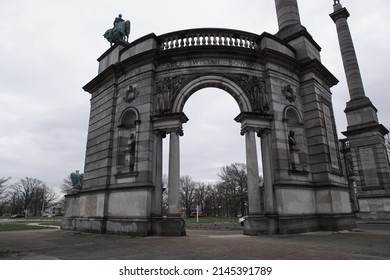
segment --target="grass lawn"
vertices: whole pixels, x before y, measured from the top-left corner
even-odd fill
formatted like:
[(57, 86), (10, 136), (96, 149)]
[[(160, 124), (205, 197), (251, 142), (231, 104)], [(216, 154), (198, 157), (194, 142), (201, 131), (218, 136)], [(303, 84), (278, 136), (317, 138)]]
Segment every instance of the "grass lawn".
[(28, 230), (43, 229), (47, 229), (47, 227), (45, 227), (34, 225), (29, 225), (22, 223), (17, 223), (13, 224), (0, 224), (0, 232), (3, 231), (9, 231), (24, 230)]

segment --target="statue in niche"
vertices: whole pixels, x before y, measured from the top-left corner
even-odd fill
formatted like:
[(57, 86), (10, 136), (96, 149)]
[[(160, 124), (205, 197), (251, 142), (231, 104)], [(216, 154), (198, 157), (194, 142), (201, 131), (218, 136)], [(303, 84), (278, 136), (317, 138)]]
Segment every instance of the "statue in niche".
[(134, 171), (135, 159), (135, 152), (136, 142), (134, 133), (131, 133), (128, 139), (127, 144), (125, 150), (125, 165), (127, 168), (128, 166), (130, 171)]
[(78, 169), (76, 172), (72, 172), (70, 175), (73, 188), (74, 189), (81, 189), (83, 184), (83, 174), (80, 174)]
[(111, 46), (116, 43), (120, 41), (120, 40), (128, 42), (130, 32), (131, 24), (129, 20), (126, 21), (122, 19), (122, 15), (120, 13), (115, 19), (113, 25), (115, 26), (112, 28), (107, 30), (103, 36), (109, 41)]
[(131, 133), (129, 138), (127, 142), (127, 145), (126, 150), (133, 151), (135, 150), (135, 142), (134, 133)]
[(297, 142), (295, 136), (295, 131), (291, 130), (290, 129), (289, 134), (288, 140), (290, 151), (290, 156), (291, 166), (292, 170), (298, 170), (296, 169), (300, 166), (299, 153), (300, 150), (296, 148)]
[(295, 150), (296, 145), (297, 143), (295, 137), (295, 131), (291, 130), (289, 132), (289, 136), (288, 140), (290, 149)]

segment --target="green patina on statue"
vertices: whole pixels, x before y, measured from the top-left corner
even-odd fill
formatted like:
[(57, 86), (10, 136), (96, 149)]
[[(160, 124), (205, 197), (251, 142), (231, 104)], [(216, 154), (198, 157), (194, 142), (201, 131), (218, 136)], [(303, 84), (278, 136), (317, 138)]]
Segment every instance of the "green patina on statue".
[(83, 184), (83, 174), (80, 174), (78, 169), (76, 172), (72, 172), (70, 175), (72, 183), (73, 189), (81, 189)]
[(126, 21), (122, 19), (122, 15), (120, 13), (115, 19), (113, 25), (115, 26), (112, 28), (107, 30), (103, 36), (110, 42), (111, 46), (116, 43), (120, 41), (124, 41), (128, 42), (130, 31), (131, 24), (129, 20)]

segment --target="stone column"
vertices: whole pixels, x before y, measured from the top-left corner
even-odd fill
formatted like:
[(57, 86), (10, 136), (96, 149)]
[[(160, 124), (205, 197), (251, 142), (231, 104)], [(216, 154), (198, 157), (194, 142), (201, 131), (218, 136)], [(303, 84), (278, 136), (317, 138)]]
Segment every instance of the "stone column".
[(169, 163), (168, 186), (168, 216), (175, 217), (180, 217), (179, 206), (180, 208), (179, 202), (180, 180), (180, 148), (179, 144), (180, 144), (179, 138), (182, 133), (179, 129), (175, 129), (170, 132), (169, 157)]
[(261, 202), (260, 185), (258, 163), (256, 143), (255, 131), (248, 128), (245, 132), (246, 150), (247, 174), (248, 193), (249, 215), (252, 216), (256, 216), (261, 215)]
[(288, 26), (292, 26), (296, 25), (299, 26), (301, 25), (298, 7), (297, 0), (275, 0), (276, 11), (277, 13), (277, 18), (279, 26), (279, 30), (280, 30)]
[(272, 143), (271, 138), (271, 131), (268, 129), (262, 131), (260, 135), (261, 137), (261, 144), (262, 164), (263, 168), (264, 186), (264, 194), (265, 214), (271, 214), (271, 215), (275, 214), (273, 187), (272, 161), (271, 150), (272, 150), (271, 143)]
[(349, 91), (351, 100), (365, 97), (365, 93), (357, 59), (351, 34), (348, 24), (347, 19), (350, 15), (346, 8), (343, 8), (341, 4), (334, 4), (334, 12), (330, 16), (336, 25), (340, 48), (348, 86)]
[(165, 137), (165, 133), (158, 131), (156, 131), (154, 135), (154, 151), (153, 155), (154, 159), (154, 170), (153, 175), (154, 173), (153, 181), (155, 186), (154, 193), (154, 197), (153, 212), (154, 216), (162, 216), (162, 177), (163, 169), (162, 171), (163, 166), (162, 165), (163, 151), (162, 147), (163, 143), (163, 138)]

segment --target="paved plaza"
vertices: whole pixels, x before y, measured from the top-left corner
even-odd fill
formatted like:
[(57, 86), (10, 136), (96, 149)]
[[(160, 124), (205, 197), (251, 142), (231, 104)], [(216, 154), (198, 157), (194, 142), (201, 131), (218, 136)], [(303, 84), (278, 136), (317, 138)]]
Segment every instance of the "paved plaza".
[(52, 259), (73, 260), (121, 260), (132, 259), (143, 260), (158, 259), (167, 260), (171, 259), (184, 260), (221, 259), (232, 260), (258, 259), (279, 260), (352, 260), (390, 259), (390, 224), (359, 224), (358, 229), (350, 231), (332, 232), (318, 232), (288, 235), (252, 236), (244, 236), (240, 230), (221, 230), (187, 229), (187, 235), (182, 237), (163, 237), (159, 236), (137, 237), (84, 233), (54, 229), (0, 232), (0, 260), (48, 260)]

